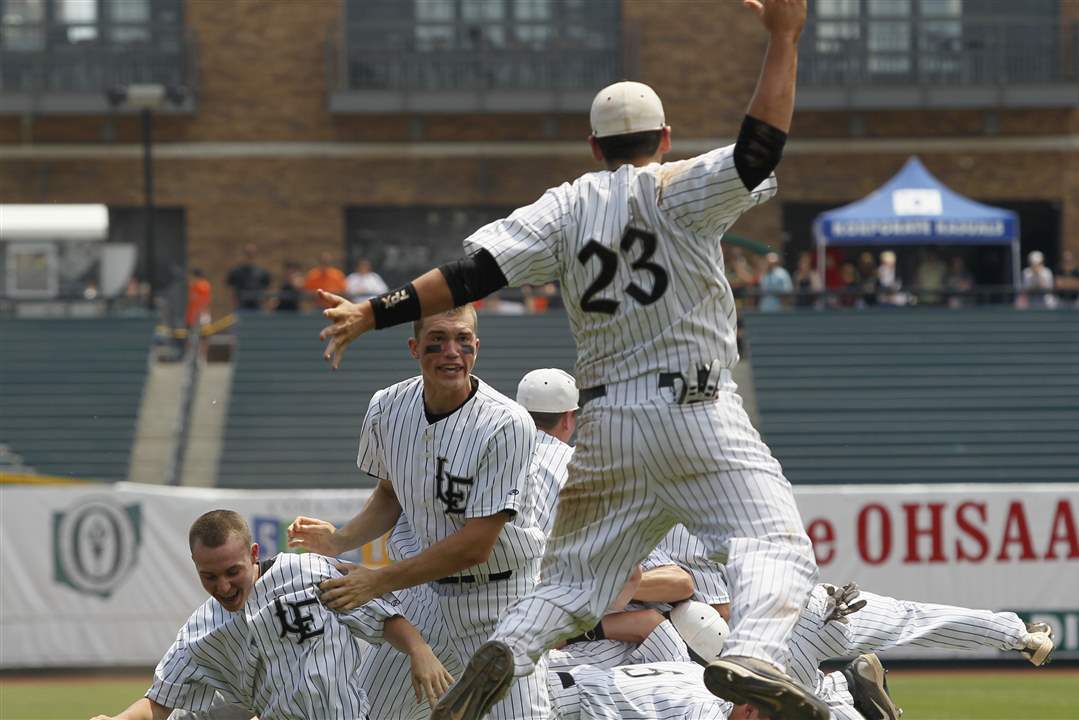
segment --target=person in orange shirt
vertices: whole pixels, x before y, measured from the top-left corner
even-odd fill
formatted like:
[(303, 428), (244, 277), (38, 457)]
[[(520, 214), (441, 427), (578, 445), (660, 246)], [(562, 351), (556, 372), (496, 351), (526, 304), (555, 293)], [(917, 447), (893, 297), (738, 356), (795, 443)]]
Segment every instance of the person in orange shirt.
[(210, 323), (210, 315), (209, 310), (211, 301), (212, 287), (202, 270), (196, 268), (191, 271), (191, 277), (189, 285), (188, 299), (185, 316), (186, 327), (190, 328)]
[(346, 289), (346, 279), (344, 273), (338, 268), (333, 266), (331, 254), (323, 251), (320, 255), (320, 261), (319, 265), (309, 270), (305, 277), (304, 289), (314, 297), (317, 290), (321, 289), (328, 292), (340, 295), (344, 294)]

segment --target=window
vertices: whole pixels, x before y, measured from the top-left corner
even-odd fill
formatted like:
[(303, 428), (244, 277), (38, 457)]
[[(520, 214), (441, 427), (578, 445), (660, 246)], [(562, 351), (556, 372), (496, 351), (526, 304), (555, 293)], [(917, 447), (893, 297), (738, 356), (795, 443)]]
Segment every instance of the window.
[(354, 88), (417, 90), (513, 90), (561, 87), (598, 87), (615, 79), (621, 66), (620, 0), (346, 0), (346, 30), (349, 85)]
[(17, 52), (37, 51), (44, 47), (45, 41), (44, 27), (45, 13), (45, 0), (0, 0), (0, 48)]

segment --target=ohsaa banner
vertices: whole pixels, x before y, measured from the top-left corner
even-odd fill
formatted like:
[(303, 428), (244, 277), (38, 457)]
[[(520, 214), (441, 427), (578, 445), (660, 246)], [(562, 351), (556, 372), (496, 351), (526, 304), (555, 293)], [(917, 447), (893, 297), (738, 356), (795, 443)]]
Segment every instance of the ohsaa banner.
[[(122, 483), (109, 486), (0, 486), (0, 550), (4, 579), (0, 586), (0, 668), (135, 665), (155, 665), (189, 614), (206, 599), (190, 560), (186, 534), (195, 516), (215, 508), (235, 509), (246, 517), (264, 558), (287, 550), (285, 528), (298, 513), (343, 524), (361, 508), (369, 493), (365, 490), (276, 490), (254, 491), (147, 486)], [(900, 598), (1016, 611), (1026, 618), (1053, 623), (1063, 656), (1079, 657), (1079, 484), (1052, 485), (866, 486), (798, 487), (795, 491), (820, 564), (822, 581), (855, 581), (868, 590)], [(387, 562), (383, 541), (344, 558), (377, 565)], [(926, 655), (918, 649), (906, 655)]]

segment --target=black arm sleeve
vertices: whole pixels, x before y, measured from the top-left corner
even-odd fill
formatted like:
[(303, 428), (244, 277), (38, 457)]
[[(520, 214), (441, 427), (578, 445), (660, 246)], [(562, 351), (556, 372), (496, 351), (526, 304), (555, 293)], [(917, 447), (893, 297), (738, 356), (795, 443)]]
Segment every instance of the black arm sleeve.
[(438, 267), (444, 276), (452, 295), (456, 307), (482, 298), (508, 285), (508, 281), (491, 254), (484, 248), (472, 254)]
[(752, 191), (772, 173), (779, 164), (787, 137), (786, 133), (762, 121), (747, 115), (744, 119), (733, 152), (733, 159), (739, 176), (747, 190)]

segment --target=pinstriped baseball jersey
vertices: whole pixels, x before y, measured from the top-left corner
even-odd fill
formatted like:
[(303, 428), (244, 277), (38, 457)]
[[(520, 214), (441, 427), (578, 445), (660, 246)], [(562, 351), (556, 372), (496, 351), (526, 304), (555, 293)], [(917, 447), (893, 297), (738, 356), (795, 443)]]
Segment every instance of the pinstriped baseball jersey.
[(594, 172), (547, 191), (538, 201), (484, 227), (465, 240), (465, 251), (489, 250), (511, 286), (559, 281), (578, 350), (576, 373), (580, 388), (630, 379), (650, 372), (675, 371), (718, 358), (729, 368), (736, 364), (735, 311), (731, 288), (724, 275), (719, 239), (744, 211), (776, 194), (774, 175), (749, 192), (735, 170), (732, 145), (687, 160), (639, 167), (624, 165), (614, 171)]
[(537, 443), (530, 470), (541, 498), (536, 507), (536, 523), (545, 537), (549, 536), (553, 527), (558, 497), (568, 478), (568, 464), (572, 456), (573, 447), (542, 431), (537, 431)]
[(721, 564), (709, 559), (707, 547), (687, 530), (684, 525), (678, 524), (671, 528), (658, 547), (669, 555), (675, 564), (679, 565), (692, 576), (694, 584), (694, 594), (692, 599), (710, 604), (726, 603), (730, 601), (730, 595), (725, 574)]
[(366, 697), (355, 679), (360, 665), (361, 645), (356, 639), (380, 643), (385, 620), (398, 614), (392, 605), (382, 598), (347, 613), (328, 612), (318, 600), (316, 587), (321, 581), (341, 575), (327, 558), (313, 554), (283, 554), (261, 564), (261, 572), (242, 611), (228, 612), (212, 597), (193, 613), (155, 670), (153, 683), (145, 696), (167, 707), (206, 712), (222, 700), (249, 708), (265, 720), (274, 718), (313, 717), (353, 720), (367, 713)]
[(726, 720), (733, 708), (732, 704), (713, 696), (703, 685), (703, 667), (692, 663), (665, 662), (640, 665), (628, 665), (605, 670), (586, 665), (575, 668), (569, 672), (576, 685), (564, 689), (562, 680), (557, 673), (549, 675), (549, 685), (558, 720)]
[(474, 377), (474, 391), (468, 400), (453, 413), (430, 423), (424, 408), (422, 377), (418, 376), (377, 392), (370, 402), (360, 439), (357, 466), (372, 476), (391, 482), (408, 523), (422, 546), (426, 548), (460, 530), (468, 519), (490, 516), (506, 510), (514, 514), (500, 534), (488, 561), (468, 569), (467, 575), (488, 574), (520, 569), (543, 554), (544, 536), (534, 523), (536, 498), (528, 472), (535, 446), (535, 426), (525, 409)]

